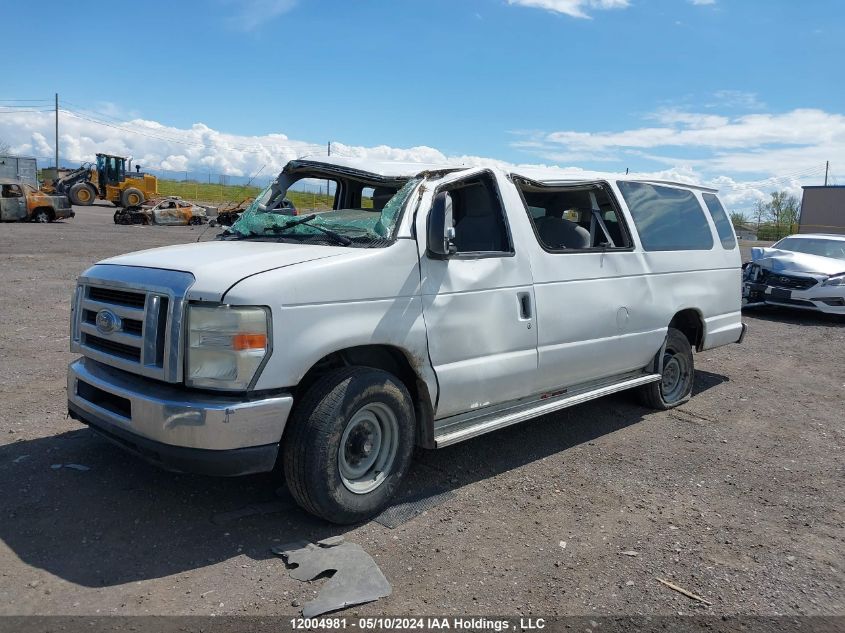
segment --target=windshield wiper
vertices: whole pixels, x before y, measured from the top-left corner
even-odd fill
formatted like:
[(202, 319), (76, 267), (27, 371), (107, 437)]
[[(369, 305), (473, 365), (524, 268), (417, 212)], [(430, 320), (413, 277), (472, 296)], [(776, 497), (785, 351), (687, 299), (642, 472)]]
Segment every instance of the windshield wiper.
[[(250, 231), (244, 234), (233, 231), (230, 229), (219, 236), (220, 239), (232, 239), (234, 240), (247, 239), (255, 237), (264, 237), (266, 233), (262, 232)], [(273, 227), (268, 230), (275, 232), (286, 230), (294, 227), (298, 225), (307, 223), (316, 218), (316, 214), (310, 214), (286, 223), (279, 227)]]
[(224, 233), (219, 236), (223, 239), (241, 240), (259, 237), (268, 237), (268, 233), (278, 236), (283, 236), (296, 226), (305, 225), (318, 230), (331, 238), (338, 243), (344, 246), (348, 246), (353, 243), (351, 239), (336, 232), (321, 226), (308, 224), (317, 217), (317, 214), (309, 214), (288, 222), (280, 226), (265, 227), (264, 231), (258, 232), (251, 231), (245, 234), (234, 232), (231, 234)]

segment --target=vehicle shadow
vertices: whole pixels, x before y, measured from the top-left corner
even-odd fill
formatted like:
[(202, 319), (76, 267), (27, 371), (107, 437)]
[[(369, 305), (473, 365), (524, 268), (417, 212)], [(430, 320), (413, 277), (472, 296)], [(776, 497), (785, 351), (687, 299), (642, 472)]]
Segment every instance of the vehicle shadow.
[[(281, 484), (279, 475), (267, 475), (225, 479), (168, 473), (135, 458), (83, 427), (54, 436), (20, 441), (0, 447), (0, 538), (21, 561), (73, 583), (90, 587), (110, 586), (171, 575), (219, 563), (243, 554), (258, 561), (274, 557), (269, 547), (299, 540), (316, 541), (350, 531), (354, 526), (336, 526), (312, 517), (294, 505), (285, 492), (275, 493)], [(548, 415), (438, 451), (420, 450), (399, 498), (431, 490), (457, 490), (640, 422), (651, 411), (636, 404), (632, 394), (622, 393)], [(696, 392), (706, 391), (727, 378), (706, 372), (696, 372)]]
[(727, 376), (724, 375), (702, 370), (696, 370), (692, 393), (693, 397), (730, 380)]
[(838, 327), (845, 326), (845, 316), (841, 315), (828, 314), (779, 306), (766, 306), (743, 310), (743, 317), (750, 317), (757, 320), (783, 323), (793, 325), (807, 326)]

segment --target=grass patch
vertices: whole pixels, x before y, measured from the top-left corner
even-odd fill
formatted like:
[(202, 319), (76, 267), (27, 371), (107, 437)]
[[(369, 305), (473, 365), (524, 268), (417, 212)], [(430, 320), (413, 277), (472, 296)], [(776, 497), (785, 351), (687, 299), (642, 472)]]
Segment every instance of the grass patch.
[[(193, 181), (179, 181), (158, 179), (158, 196), (179, 196), (184, 199), (188, 200), (220, 204), (229, 203), (236, 204), (248, 199), (252, 199), (260, 193), (263, 188), (255, 186), (210, 184)], [(330, 209), (333, 204), (333, 196), (324, 194), (295, 191), (289, 191), (287, 196), (298, 209)], [(365, 203), (372, 204), (371, 200), (367, 199)]]

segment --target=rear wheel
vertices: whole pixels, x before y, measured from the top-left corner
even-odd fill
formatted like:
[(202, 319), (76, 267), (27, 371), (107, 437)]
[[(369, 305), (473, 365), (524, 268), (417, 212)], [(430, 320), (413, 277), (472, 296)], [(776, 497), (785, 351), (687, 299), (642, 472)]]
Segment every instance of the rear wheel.
[(395, 493), (411, 462), (414, 443), (414, 413), (410, 395), (404, 385), (392, 375), (381, 370), (363, 367), (347, 367), (327, 373), (311, 387), (293, 414), (286, 432), (283, 449), (283, 466), (288, 488), (299, 505), (309, 512), (331, 522), (342, 524), (358, 522), (372, 517), (384, 508)]
[(68, 196), (72, 204), (80, 206), (89, 206), (93, 204), (96, 198), (96, 191), (90, 183), (81, 182), (76, 184), (71, 187), (68, 193)]
[(694, 365), (692, 348), (688, 339), (681, 331), (674, 328), (669, 328), (663, 358), (662, 380), (640, 387), (638, 394), (643, 404), (652, 408), (663, 410), (671, 409), (688, 401), (691, 396), (694, 377)]
[(144, 201), (144, 194), (138, 189), (133, 187), (129, 187), (122, 192), (121, 197), (121, 204), (124, 208), (140, 206)]

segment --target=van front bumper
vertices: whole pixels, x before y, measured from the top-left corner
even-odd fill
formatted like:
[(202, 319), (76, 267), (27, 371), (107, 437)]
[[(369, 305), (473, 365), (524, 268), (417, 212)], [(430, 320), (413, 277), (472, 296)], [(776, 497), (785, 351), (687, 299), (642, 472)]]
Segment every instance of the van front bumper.
[(167, 470), (223, 476), (232, 476), (271, 471), (275, 464), (284, 427), (293, 404), (292, 395), (284, 392), (258, 398), (250, 398), (244, 395), (218, 394), (193, 390), (148, 379), (82, 357), (70, 364), (68, 371), (68, 411), (70, 416), (90, 426), (96, 431), (125, 449)]

